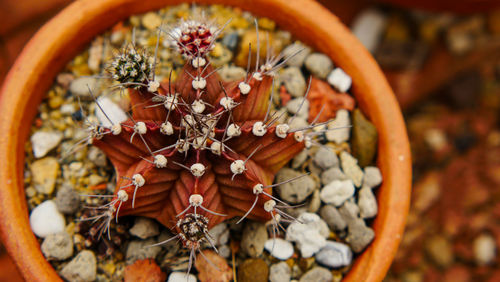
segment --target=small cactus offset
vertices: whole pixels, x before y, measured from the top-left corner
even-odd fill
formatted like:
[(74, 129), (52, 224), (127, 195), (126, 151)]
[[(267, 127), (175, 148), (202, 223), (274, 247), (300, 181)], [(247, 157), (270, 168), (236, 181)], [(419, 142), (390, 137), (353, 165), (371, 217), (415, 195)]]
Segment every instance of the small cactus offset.
[[(221, 29), (205, 21), (183, 21), (175, 30), (165, 32), (176, 43), (178, 52), (184, 56), (186, 63), (176, 80), (160, 83), (154, 78), (155, 59), (133, 45), (128, 46), (111, 64), (112, 77), (129, 91), (131, 103), (131, 116), (126, 122), (115, 124), (108, 118), (112, 126), (92, 125), (90, 140), (92, 144), (103, 150), (115, 167), (117, 178), (117, 186), (111, 201), (105, 207), (105, 212), (96, 218), (104, 219), (101, 232), (109, 232), (109, 223), (123, 216), (133, 215), (153, 218), (174, 231), (185, 247), (197, 251), (203, 242), (210, 243), (208, 229), (232, 217), (248, 218), (260, 221), (271, 220), (276, 230), (280, 220), (294, 220), (278, 208), (287, 205), (272, 195), (273, 180), (276, 172), (307, 146), (311, 144), (314, 133), (308, 136), (307, 131), (320, 124), (293, 130), (285, 123), (278, 124), (281, 115), (271, 112), (273, 80), (276, 72), (287, 59), (280, 56), (270, 58), (259, 66), (259, 55), (253, 71), (247, 71), (246, 77), (238, 81), (222, 82), (216, 70), (212, 67), (208, 56)], [(107, 109), (99, 108), (104, 114)]]

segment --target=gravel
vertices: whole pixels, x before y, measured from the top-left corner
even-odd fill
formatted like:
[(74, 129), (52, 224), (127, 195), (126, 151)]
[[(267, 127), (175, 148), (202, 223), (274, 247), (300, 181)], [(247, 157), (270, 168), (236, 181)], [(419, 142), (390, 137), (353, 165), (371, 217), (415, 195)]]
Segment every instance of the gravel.
[(35, 158), (41, 158), (45, 156), (60, 143), (63, 137), (62, 133), (56, 131), (46, 132), (42, 131), (38, 131), (33, 134), (30, 139), (32, 144), (32, 148)]
[(67, 259), (73, 255), (73, 242), (72, 238), (68, 233), (64, 232), (59, 232), (61, 233), (51, 234), (46, 237), (41, 245), (41, 250), (42, 252), (48, 260), (63, 260)]
[(83, 250), (74, 258), (61, 270), (60, 275), (64, 278), (69, 281), (94, 281), (96, 278), (97, 263), (96, 258), (93, 252), (87, 250)]
[(327, 241), (326, 245), (315, 255), (317, 261), (321, 264), (326, 266), (330, 268), (337, 268), (349, 265), (351, 264), (353, 255), (351, 250), (349, 246), (345, 244), (333, 241)]
[(266, 241), (264, 246), (266, 250), (267, 251), (274, 257), (280, 260), (286, 260), (293, 256), (294, 252), (294, 250), (293, 245), (289, 242), (283, 239), (279, 238), (274, 238)]
[(289, 282), (291, 279), (291, 270), (287, 263), (285, 262), (280, 262), (270, 266), (269, 275), (269, 281), (272, 282)]
[(341, 206), (345, 201), (353, 197), (355, 189), (351, 180), (345, 180), (343, 181), (335, 180), (321, 189), (320, 197), (323, 202), (327, 204), (332, 204), (337, 207)]
[(319, 53), (312, 53), (306, 58), (305, 63), (304, 63), (308, 71), (311, 73), (315, 76), (321, 79), (326, 79), (327, 75), (329, 74), (333, 67), (333, 63), (329, 57), (323, 54)]
[(280, 79), (284, 84), (287, 91), (294, 97), (301, 97), (305, 95), (306, 87), (306, 82), (304, 77), (300, 69), (296, 67), (289, 67), (284, 70), (280, 75)]
[(47, 200), (34, 208), (31, 212), (29, 220), (31, 228), (35, 235), (41, 238), (45, 238), (49, 235), (59, 233), (64, 231), (65, 225), (65, 218), (57, 209), (55, 202), (51, 200)]
[(259, 222), (250, 221), (246, 223), (242, 234), (243, 234), (240, 245), (243, 252), (254, 258), (261, 256), (263, 252), (265, 244), (268, 238), (268, 234), (266, 228), (264, 224)]
[(153, 220), (148, 218), (141, 217), (137, 217), (135, 220), (134, 224), (130, 230), (129, 229), (130, 234), (131, 234), (142, 239), (146, 239), (157, 235), (160, 233), (159, 230), (158, 224)]

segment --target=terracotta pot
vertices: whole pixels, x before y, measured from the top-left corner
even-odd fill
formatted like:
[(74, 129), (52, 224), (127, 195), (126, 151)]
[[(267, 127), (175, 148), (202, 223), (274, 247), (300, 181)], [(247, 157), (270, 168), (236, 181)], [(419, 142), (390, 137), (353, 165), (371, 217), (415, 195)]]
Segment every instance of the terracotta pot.
[[(81, 0), (73, 3), (54, 18), (39, 31), (25, 48), (7, 77), (0, 96), (0, 111), (2, 115), (0, 122), (0, 155), (2, 162), (0, 169), (0, 223), (4, 244), (27, 281), (59, 281), (59, 277), (41, 253), (39, 244), (30, 228), (23, 184), (24, 148), (38, 105), (53, 82), (56, 75), (93, 37), (131, 15), (185, 2), (185, 0)], [(379, 133), (378, 152), (378, 164), (385, 180), (378, 190), (379, 212), (373, 224), (376, 236), (373, 242), (356, 261), (346, 278), (347, 281), (378, 281), (382, 280), (394, 256), (401, 239), (409, 206), (411, 179), (411, 156), (406, 131), (401, 112), (391, 89), (375, 61), (359, 42), (339, 20), (319, 4), (311, 0), (188, 0), (199, 4), (223, 4), (239, 7), (260, 16), (268, 17), (292, 32), (294, 36), (331, 57), (336, 64), (353, 77), (353, 92), (361, 108), (377, 128)]]

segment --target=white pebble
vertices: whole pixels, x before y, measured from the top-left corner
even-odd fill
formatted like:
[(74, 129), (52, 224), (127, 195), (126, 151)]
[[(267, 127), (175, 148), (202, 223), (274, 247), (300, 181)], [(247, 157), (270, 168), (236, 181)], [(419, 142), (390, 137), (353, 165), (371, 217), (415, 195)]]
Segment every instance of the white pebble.
[(192, 274), (185, 275), (187, 274), (184, 272), (172, 272), (169, 276), (167, 282), (195, 282), (197, 281), (196, 277)]
[(298, 221), (290, 224), (287, 229), (286, 236), (286, 240), (296, 242), (299, 249), (300, 249), (302, 257), (307, 258), (312, 256), (326, 245), (326, 239), (330, 233), (327, 225), (317, 214), (309, 213), (304, 213), (299, 216)]
[(340, 144), (349, 140), (351, 127), (350, 129), (351, 122), (349, 115), (349, 110), (341, 109), (337, 111), (335, 119), (328, 124), (328, 130), (325, 135), (328, 141), (332, 141), (338, 144)]
[(274, 238), (276, 239), (270, 239), (265, 242), (264, 248), (274, 257), (280, 260), (286, 260), (292, 256), (294, 252), (294, 250), (293, 245), (289, 242), (283, 239), (279, 238)]
[(344, 151), (343, 150), (340, 154), (341, 165), (342, 169), (346, 176), (350, 178), (353, 182), (356, 187), (360, 187), (362, 183), (364, 175), (363, 171), (361, 169), (357, 163), (358, 163), (357, 159), (348, 153)]
[(339, 91), (343, 93), (347, 92), (351, 86), (352, 82), (352, 78), (341, 69), (340, 68), (336, 68), (332, 71), (331, 71), (327, 78), (328, 83), (338, 90)]
[[(114, 124), (119, 124), (127, 120), (128, 118), (125, 112), (116, 104), (112, 100), (107, 97), (102, 96), (97, 99), (97, 102), (104, 111), (105, 115), (98, 106), (95, 109), (95, 114), (99, 121), (102, 126), (110, 127)], [(112, 123), (107, 119), (109, 118), (112, 122)]]
[(358, 38), (368, 51), (374, 52), (377, 46), (385, 27), (387, 21), (385, 16), (380, 12), (376, 10), (370, 9), (362, 12), (355, 18), (351, 26), (351, 32)]
[(486, 265), (494, 262), (496, 255), (496, 243), (495, 238), (488, 234), (482, 234), (475, 239), (473, 243), (474, 256), (478, 265)]
[(323, 202), (328, 204), (332, 204), (337, 207), (341, 206), (345, 201), (352, 197), (353, 197), (355, 190), (354, 186), (351, 180), (346, 180), (342, 181), (338, 180), (335, 180), (321, 189), (320, 197)]
[(361, 218), (371, 218), (375, 216), (378, 212), (378, 207), (376, 199), (370, 187), (362, 187), (359, 192), (358, 205), (360, 210), (360, 214)]
[(39, 132), (34, 133), (31, 137), (32, 148), (35, 158), (39, 158), (43, 157), (50, 151), (57, 146), (64, 136), (59, 132), (43, 132), (39, 131)]
[(315, 255), (316, 259), (319, 263), (332, 268), (336, 268), (346, 266), (351, 264), (352, 258), (352, 252), (349, 246), (345, 244), (333, 241), (327, 241), (326, 245)]
[(382, 176), (379, 168), (374, 166), (368, 166), (364, 168), (364, 170), (363, 187), (367, 187), (372, 188), (376, 187), (382, 183)]
[(31, 212), (29, 220), (31, 228), (35, 235), (41, 238), (44, 238), (49, 235), (58, 233), (64, 231), (65, 225), (65, 218), (57, 209), (55, 202), (51, 200), (47, 200), (34, 208)]

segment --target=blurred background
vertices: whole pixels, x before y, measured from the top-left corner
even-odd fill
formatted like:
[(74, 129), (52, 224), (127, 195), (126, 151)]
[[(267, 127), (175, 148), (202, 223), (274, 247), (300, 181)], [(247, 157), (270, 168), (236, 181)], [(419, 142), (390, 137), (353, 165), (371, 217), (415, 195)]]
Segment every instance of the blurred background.
[[(385, 281), (500, 281), (500, 172), (500, 0), (385, 0), (379, 1), (357, 0), (353, 1), (321, 0), (323, 4), (348, 25), (379, 63), (394, 90), (405, 116), (413, 153), (413, 181), (412, 204), (404, 237), (396, 257)], [(66, 0), (0, 0), (0, 84), (23, 47), (40, 26), (72, 1)], [(14, 265), (0, 246), (0, 281), (22, 281)]]

